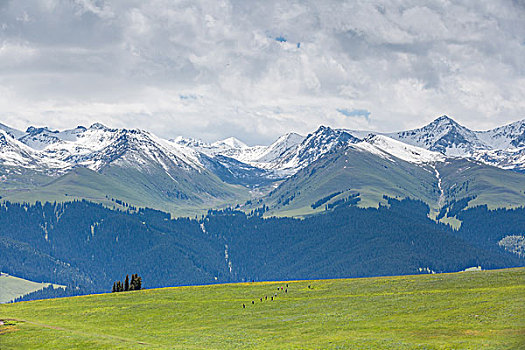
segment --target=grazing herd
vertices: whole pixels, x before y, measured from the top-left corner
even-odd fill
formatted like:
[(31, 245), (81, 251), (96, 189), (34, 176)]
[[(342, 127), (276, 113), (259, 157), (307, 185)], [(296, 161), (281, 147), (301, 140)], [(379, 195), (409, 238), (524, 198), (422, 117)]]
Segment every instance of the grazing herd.
[[(277, 291), (288, 293), (288, 289), (289, 287), (288, 282), (285, 287), (281, 286), (277, 287)], [(279, 293), (275, 293), (271, 296), (270, 297), (270, 301), (272, 301), (277, 298), (278, 294)], [(264, 298), (262, 297), (259, 298), (260, 302), (267, 301), (268, 299), (268, 295), (265, 295)], [(246, 309), (246, 305), (244, 302), (242, 305), (243, 310), (245, 307)], [(253, 305), (255, 304), (255, 300), (252, 300), (251, 303)], [(311, 285), (308, 285), (308, 289), (312, 289)]]

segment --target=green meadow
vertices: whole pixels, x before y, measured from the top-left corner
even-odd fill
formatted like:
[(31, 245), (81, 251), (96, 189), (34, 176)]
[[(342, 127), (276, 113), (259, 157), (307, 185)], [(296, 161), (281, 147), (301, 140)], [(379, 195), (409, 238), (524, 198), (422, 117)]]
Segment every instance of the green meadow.
[(0, 349), (237, 349), (241, 348), (282, 349), (525, 349), (525, 268), (515, 269), (430, 275), (306, 281), (248, 283), (168, 288), (17, 303), (0, 305)]
[[(6, 274), (0, 272), (0, 303), (8, 302), (16, 298), (32, 292), (40, 290), (52, 284), (48, 283), (40, 283), (27, 280)], [(60, 285), (54, 285), (55, 289), (61, 287)]]

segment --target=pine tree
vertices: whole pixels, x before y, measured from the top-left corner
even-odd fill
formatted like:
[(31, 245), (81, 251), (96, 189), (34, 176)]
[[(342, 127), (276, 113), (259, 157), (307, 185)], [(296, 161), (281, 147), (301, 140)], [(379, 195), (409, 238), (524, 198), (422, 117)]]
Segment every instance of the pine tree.
[(116, 292), (117, 291), (116, 288), (116, 282), (114, 282), (113, 285), (112, 289), (112, 293)]
[(135, 290), (136, 282), (136, 274), (132, 274), (130, 284), (130, 290)]
[(129, 275), (126, 275), (125, 281), (124, 284), (124, 291), (129, 291)]

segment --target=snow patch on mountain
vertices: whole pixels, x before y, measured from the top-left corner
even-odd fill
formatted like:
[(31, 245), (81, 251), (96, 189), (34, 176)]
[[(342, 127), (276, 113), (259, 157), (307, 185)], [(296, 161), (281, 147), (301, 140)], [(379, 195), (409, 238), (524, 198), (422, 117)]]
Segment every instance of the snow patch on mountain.
[(487, 145), (496, 150), (503, 150), (511, 148), (518, 148), (525, 147), (525, 120), (521, 120), (507, 125), (490, 130), (476, 132), (477, 137)]
[(424, 163), (429, 163), (443, 161), (445, 160), (445, 156), (437, 152), (430, 151), (423, 148), (410, 145), (382, 135), (370, 135), (362, 142), (357, 145), (362, 145), (363, 143), (367, 143), (388, 154), (408, 162), (421, 164)]
[(148, 165), (156, 164), (168, 171), (173, 167), (198, 170), (202, 169), (197, 152), (188, 147), (161, 139), (145, 131), (140, 130), (114, 129), (108, 128), (100, 124), (94, 124), (89, 128), (74, 134), (73, 140), (69, 141), (64, 138), (59, 142), (52, 143), (43, 149), (42, 153), (49, 157), (56, 158), (63, 161), (83, 166), (96, 171), (113, 162), (118, 162), (117, 164), (146, 169)]
[(4, 130), (0, 128), (0, 164), (8, 166), (18, 166), (26, 168), (46, 170), (53, 169), (61, 170), (68, 168), (68, 164), (52, 158), (43, 157), (36, 151), (24, 144), (14, 138)]

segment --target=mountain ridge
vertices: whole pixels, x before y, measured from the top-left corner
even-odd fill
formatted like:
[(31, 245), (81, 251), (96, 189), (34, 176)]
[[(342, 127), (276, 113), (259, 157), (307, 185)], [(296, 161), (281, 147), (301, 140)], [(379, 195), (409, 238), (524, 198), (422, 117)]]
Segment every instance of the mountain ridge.
[[(328, 126), (322, 126), (305, 136), (294, 133), (286, 133), (269, 145), (249, 146), (233, 137), (211, 143), (183, 137), (166, 140), (140, 129), (111, 128), (99, 123), (61, 131), (31, 126), (23, 132), (0, 123), (0, 196), (13, 200), (67, 200), (71, 198), (89, 198), (106, 203), (111, 197), (138, 206), (152, 206), (157, 209), (176, 208), (201, 208), (240, 204), (247, 200), (253, 204), (245, 206), (247, 210), (257, 209), (259, 204), (289, 205), (304, 195), (281, 192), (281, 199), (272, 199), (272, 191), (305, 176), (315, 178), (315, 173), (323, 167), (332, 169), (342, 183), (310, 191), (317, 197), (306, 197), (301, 212), (315, 202), (332, 193), (339, 192), (328, 204), (360, 193), (359, 204), (376, 206), (384, 202), (383, 196), (408, 196), (423, 200), (436, 210), (456, 200), (454, 193), (441, 188), (440, 169), (449, 164), (465, 164), (467, 168), (474, 167), (487, 176), (503, 176), (501, 172), (489, 170), (493, 167), (515, 172), (525, 172), (525, 119), (486, 131), (471, 131), (444, 114), (421, 128), (393, 133), (381, 133), (335, 129)], [(513, 187), (504, 193), (513, 193), (508, 203), (522, 203), (520, 176), (506, 175)], [(399, 176), (403, 172), (414, 182), (426, 182), (418, 191)], [(57, 178), (68, 175), (79, 166), (95, 172), (76, 172), (75, 176), (56, 182)], [(485, 199), (477, 204), (502, 203), (491, 195)], [(384, 177), (392, 168), (402, 171), (392, 178)], [(94, 186), (100, 189), (92, 193), (93, 182), (102, 181), (103, 185)], [(496, 186), (497, 180), (493, 179), (482, 183)], [(143, 193), (144, 200), (137, 199), (133, 192)], [(348, 158), (336, 158), (349, 153), (354, 156)], [(478, 176), (470, 171), (470, 181)], [(377, 189), (370, 189), (375, 178)], [(57, 192), (60, 196), (50, 196), (49, 192)], [(435, 192), (440, 191), (443, 198), (439, 199)], [(335, 163), (325, 163), (331, 157)], [(333, 177), (328, 172), (325, 179)], [(303, 184), (313, 185), (309, 180)], [(473, 193), (474, 198), (482, 193)], [(80, 188), (72, 187), (76, 182)]]

